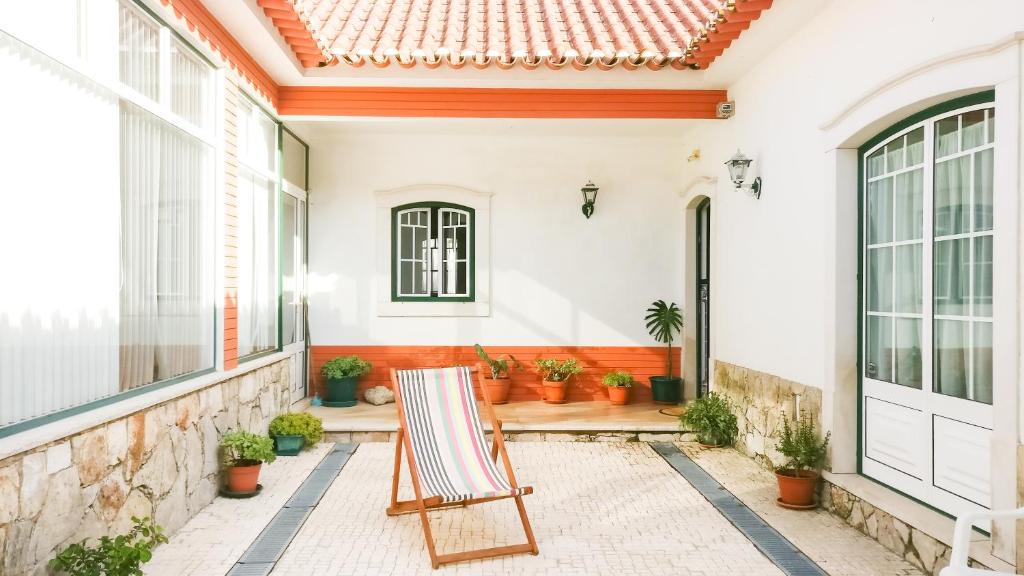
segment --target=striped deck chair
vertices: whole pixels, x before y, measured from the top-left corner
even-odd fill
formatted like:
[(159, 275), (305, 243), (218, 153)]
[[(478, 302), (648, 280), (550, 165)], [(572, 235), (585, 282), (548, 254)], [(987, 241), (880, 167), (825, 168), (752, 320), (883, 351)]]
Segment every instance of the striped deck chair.
[[(391, 499), (387, 514), (391, 516), (415, 512), (419, 513), (433, 569), (448, 563), (520, 553), (538, 554), (538, 549), (521, 496), (532, 493), (532, 487), (518, 487), (505, 447), (500, 422), (495, 416), (484, 386), (480, 386), (486, 414), (493, 424), (493, 445), (488, 449), (473, 388), (473, 375), (481, 375), (480, 368), (457, 367), (440, 369), (390, 370), (399, 418)], [(463, 506), (514, 497), (528, 543), (440, 555), (436, 551), (426, 510), (456, 506)], [(398, 501), (398, 489), (403, 449), (405, 451), (415, 496), (414, 500)], [(496, 466), (499, 455), (502, 460), (504, 473)]]

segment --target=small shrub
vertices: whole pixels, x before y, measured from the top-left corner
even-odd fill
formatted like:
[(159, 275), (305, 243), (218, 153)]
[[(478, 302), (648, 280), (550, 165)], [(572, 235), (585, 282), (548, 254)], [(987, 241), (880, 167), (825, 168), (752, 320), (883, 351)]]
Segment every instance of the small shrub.
[(821, 439), (810, 416), (802, 413), (795, 426), (791, 426), (788, 419), (783, 414), (783, 426), (777, 448), (780, 453), (787, 458), (787, 462), (777, 468), (778, 471), (791, 470), (798, 475), (807, 472), (820, 470), (827, 456), (827, 449), (830, 439), (830, 433)]
[(579, 365), (575, 359), (569, 359), (562, 361), (551, 359), (537, 359), (535, 363), (540, 373), (545, 380), (553, 382), (562, 382), (567, 381), (583, 371), (583, 367)]
[(491, 379), (508, 378), (511, 368), (522, 369), (523, 365), (512, 355), (506, 355), (504, 359), (490, 357), (481, 345), (477, 344), (475, 346), (476, 354), (488, 365), (491, 371)]
[(372, 364), (356, 356), (343, 356), (336, 357), (326, 362), (321, 368), (321, 375), (326, 378), (330, 379), (357, 378), (365, 375), (371, 371)]
[(313, 446), (321, 440), (323, 433), (322, 420), (314, 415), (306, 412), (281, 414), (273, 419), (269, 427), (269, 436), (300, 435), (304, 437), (306, 446)]
[(49, 562), (49, 567), (54, 571), (72, 576), (143, 576), (141, 565), (152, 559), (152, 550), (159, 545), (168, 541), (161, 528), (148, 517), (142, 518), (132, 517), (134, 527), (126, 534), (113, 537), (105, 536), (100, 538), (96, 546), (89, 546), (87, 539), (75, 544), (71, 544)]
[(603, 379), (603, 384), (608, 387), (632, 387), (634, 380), (633, 376), (629, 372), (621, 371), (614, 371), (605, 375)]
[(691, 403), (680, 417), (681, 423), (687, 428), (697, 433), (698, 440), (703, 444), (714, 445), (732, 444), (738, 432), (737, 419), (729, 402), (721, 395), (712, 392)]
[(273, 462), (276, 458), (272, 439), (268, 437), (243, 431), (234, 431), (226, 434), (221, 438), (220, 444), (223, 450), (224, 464), (229, 467), (234, 466), (243, 461)]

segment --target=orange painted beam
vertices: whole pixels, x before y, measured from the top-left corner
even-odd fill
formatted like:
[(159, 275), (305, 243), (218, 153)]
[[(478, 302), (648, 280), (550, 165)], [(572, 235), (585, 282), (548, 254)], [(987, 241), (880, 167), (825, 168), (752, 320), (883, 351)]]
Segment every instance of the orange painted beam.
[(352, 87), (293, 87), (281, 86), (279, 92), (278, 113), (285, 116), (439, 117), (502, 118), (658, 118), (715, 119), (716, 104), (729, 99), (725, 90), (669, 90), (460, 88)]

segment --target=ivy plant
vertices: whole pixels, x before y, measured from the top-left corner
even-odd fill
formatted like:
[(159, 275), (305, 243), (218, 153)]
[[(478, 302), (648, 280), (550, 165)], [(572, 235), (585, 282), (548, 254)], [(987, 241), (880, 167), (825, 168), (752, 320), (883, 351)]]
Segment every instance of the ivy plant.
[(608, 387), (632, 387), (634, 380), (633, 376), (629, 372), (621, 371), (614, 371), (607, 374), (603, 377), (603, 384)]
[(322, 420), (314, 415), (306, 412), (280, 414), (272, 420), (269, 427), (270, 436), (277, 436), (300, 435), (304, 437), (306, 446), (312, 446), (320, 442), (323, 435)]
[(544, 380), (555, 382), (565, 382), (583, 371), (583, 367), (574, 359), (569, 359), (561, 361), (553, 359), (537, 359), (535, 363)]
[(480, 344), (475, 344), (475, 349), (477, 356), (489, 366), (491, 373), (491, 378), (496, 380), (508, 377), (511, 369), (522, 369), (523, 365), (513, 356), (509, 354), (502, 358), (492, 358), (484, 349)]
[(728, 445), (733, 443), (738, 433), (737, 418), (730, 403), (722, 396), (713, 391), (706, 395), (694, 400), (680, 417), (681, 424), (689, 430), (696, 432), (699, 441), (704, 444), (713, 445)]
[(152, 559), (152, 550), (159, 545), (168, 541), (161, 527), (157, 525), (148, 517), (142, 518), (132, 517), (133, 527), (127, 534), (118, 535), (112, 538), (108, 536), (101, 537), (96, 545), (90, 546), (87, 539), (68, 546), (49, 562), (50, 569), (58, 573), (73, 576), (143, 576), (141, 565)]
[(223, 450), (224, 465), (229, 467), (239, 465), (246, 465), (246, 461), (272, 463), (276, 458), (273, 441), (270, 437), (239, 430), (227, 433), (221, 439), (220, 444)]
[(827, 454), (827, 449), (830, 439), (830, 433), (821, 438), (816, 428), (812, 417), (803, 412), (797, 420), (795, 426), (791, 426), (788, 418), (783, 415), (783, 426), (777, 446), (778, 451), (787, 458), (787, 462), (776, 470), (780, 472), (791, 471), (797, 476), (805, 476), (809, 472), (817, 472), (824, 464)]
[(356, 356), (340, 356), (327, 361), (321, 368), (321, 375), (326, 378), (331, 379), (356, 378), (363, 376), (370, 372), (372, 364)]

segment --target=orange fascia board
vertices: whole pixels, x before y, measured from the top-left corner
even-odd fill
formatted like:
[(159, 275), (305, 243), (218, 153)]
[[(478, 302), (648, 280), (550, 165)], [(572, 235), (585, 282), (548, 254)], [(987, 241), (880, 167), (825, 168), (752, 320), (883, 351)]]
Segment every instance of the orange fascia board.
[(358, 87), (282, 87), (279, 91), (278, 113), (283, 116), (509, 118), (633, 118), (712, 119), (716, 117), (716, 104), (728, 100), (726, 90), (552, 89)]

